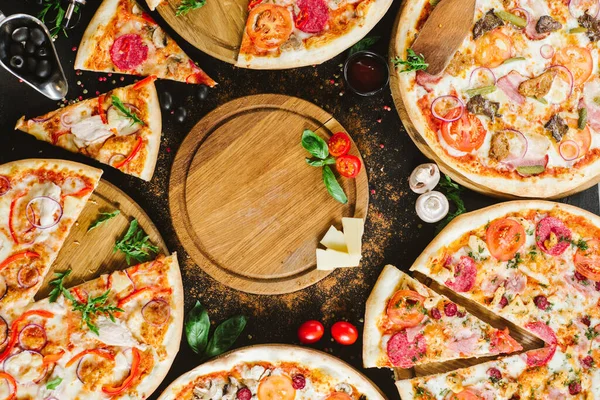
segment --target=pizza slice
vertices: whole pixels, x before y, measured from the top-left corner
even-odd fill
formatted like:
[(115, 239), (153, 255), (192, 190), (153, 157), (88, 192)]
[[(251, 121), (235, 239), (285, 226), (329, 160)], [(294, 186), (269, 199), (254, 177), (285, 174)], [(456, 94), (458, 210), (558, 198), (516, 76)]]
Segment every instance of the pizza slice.
[[(8, 163), (0, 166), (0, 326), (4, 320), (20, 313), (23, 307), (31, 302), (42, 283), (71, 229), (100, 180), (102, 171), (88, 166), (63, 160), (36, 160), (32, 159)], [(0, 327), (0, 346), (4, 343), (1, 336), (4, 332)]]
[(23, 117), (18, 121), (15, 128), (28, 133), (39, 139), (73, 152), (82, 154), (114, 167), (126, 173), (149, 181), (152, 177), (157, 160), (162, 128), (161, 110), (154, 82), (155, 77), (149, 77), (137, 83), (123, 88), (117, 88), (96, 98), (89, 99), (73, 104), (39, 117), (28, 120)]
[(438, 294), (393, 266), (387, 265), (381, 274), (367, 302), (365, 318), (363, 353), (363, 362), (365, 367), (392, 367), (409, 368), (418, 365), (464, 358), (480, 357), (520, 351), (522, 347), (509, 334), (508, 329), (498, 330), (469, 313), (446, 297)]
[(151, 11), (153, 11), (164, 1), (162, 0), (146, 0), (146, 2)]
[(213, 88), (216, 84), (203, 70), (199, 68), (150, 16), (133, 0), (104, 0), (84, 33), (76, 58), (74, 68), (80, 70), (130, 74), (144, 76), (149, 76), (153, 75), (159, 78), (197, 84), (204, 84)]
[(282, 69), (319, 64), (335, 56), (358, 41), (370, 31), (390, 7), (392, 0), (359, 0), (339, 3), (323, 0), (275, 0), (271, 1), (251, 0), (248, 7), (249, 12), (236, 65), (240, 67), (260, 69)]
[[(106, 275), (70, 289), (65, 289), (62, 284), (63, 274), (59, 275), (49, 298), (32, 304), (15, 318), (4, 322), (4, 331), (11, 332), (1, 349), (0, 357), (3, 367), (0, 377), (9, 384), (6, 398), (63, 399), (147, 398), (164, 379), (179, 349), (183, 323), (183, 291), (177, 258), (174, 254), (167, 257), (161, 256), (155, 260)], [(0, 393), (6, 389), (3, 384)]]

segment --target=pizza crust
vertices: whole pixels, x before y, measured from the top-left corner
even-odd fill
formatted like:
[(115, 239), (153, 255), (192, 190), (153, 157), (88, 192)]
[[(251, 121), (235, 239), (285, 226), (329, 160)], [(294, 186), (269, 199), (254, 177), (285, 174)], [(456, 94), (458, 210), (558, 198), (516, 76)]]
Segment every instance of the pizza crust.
[(348, 381), (370, 400), (384, 400), (385, 398), (372, 382), (349, 365), (334, 357), (319, 351), (297, 346), (272, 344), (252, 346), (233, 351), (201, 365), (179, 377), (160, 395), (159, 400), (177, 400), (179, 391), (191, 381), (199, 377), (221, 371), (228, 371), (238, 364), (248, 362), (264, 361), (273, 363), (280, 362), (291, 362), (303, 364), (320, 370), (338, 380)]
[(162, 2), (162, 0), (146, 0), (146, 2), (148, 5), (151, 11), (154, 11)]
[(107, 25), (115, 15), (119, 4), (119, 0), (103, 0), (85, 31), (79, 46), (74, 65), (74, 69), (79, 70), (87, 70), (86, 66), (86, 61), (91, 58), (96, 48), (97, 42), (94, 38), (102, 35)]
[(162, 114), (159, 100), (155, 84), (151, 83), (145, 87), (149, 90), (149, 95), (147, 103), (148, 111), (148, 120), (147, 122), (150, 132), (147, 138), (147, 155), (144, 167), (140, 174), (140, 178), (145, 180), (150, 181), (154, 173), (155, 167), (157, 162), (162, 132)]

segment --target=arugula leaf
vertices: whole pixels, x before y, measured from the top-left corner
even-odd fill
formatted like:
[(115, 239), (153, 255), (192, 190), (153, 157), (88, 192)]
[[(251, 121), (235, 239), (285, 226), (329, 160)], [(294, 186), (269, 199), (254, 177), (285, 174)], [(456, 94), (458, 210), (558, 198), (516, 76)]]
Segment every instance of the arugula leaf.
[(379, 41), (380, 37), (381, 36), (373, 36), (369, 37), (366, 37), (362, 39), (353, 46), (350, 49), (348, 56), (350, 56), (360, 51), (366, 50)]
[(440, 187), (445, 189), (448, 200), (453, 202), (456, 207), (456, 211), (449, 213), (445, 220), (438, 224), (436, 228), (436, 233), (442, 230), (449, 223), (455, 218), (460, 215), (466, 212), (466, 209), (463, 201), (460, 197), (464, 188), (451, 180), (451, 178), (444, 174), (443, 179), (440, 180)]
[(206, 310), (198, 300), (193, 309), (187, 314), (185, 325), (186, 337), (189, 345), (196, 354), (203, 354), (207, 345), (210, 326), (210, 320)]
[(176, 11), (176, 16), (180, 16), (185, 15), (192, 10), (201, 8), (202, 7), (206, 4), (206, 0), (182, 0)]
[(330, 156), (324, 159), (310, 158), (306, 158), (306, 163), (311, 166), (316, 167), (321, 167), (327, 165), (332, 165), (336, 163), (336, 159)]
[(429, 64), (426, 63), (422, 55), (418, 55), (411, 49), (407, 49), (407, 55), (406, 60), (401, 59), (400, 57), (396, 57), (391, 60), (397, 69), (401, 64), (405, 68), (400, 72), (406, 72), (422, 70), (426, 70)]
[(88, 229), (88, 232), (96, 228), (105, 222), (115, 217), (120, 214), (120, 210), (116, 210), (110, 213), (106, 212), (101, 212), (99, 218), (92, 223), (91, 224)]
[(149, 236), (140, 228), (137, 220), (133, 219), (130, 224), (128, 230), (123, 238), (116, 242), (112, 252), (120, 251), (124, 253), (128, 264), (131, 265), (131, 260), (133, 259), (139, 262), (143, 262), (147, 261), (151, 253), (157, 254), (159, 252), (159, 248), (150, 242)]
[(301, 143), (304, 149), (308, 151), (313, 157), (320, 159), (326, 159), (329, 155), (329, 151), (327, 143), (322, 138), (317, 135), (312, 131), (307, 129), (303, 132), (302, 136)]
[(49, 302), (51, 303), (56, 302), (60, 294), (65, 294), (65, 298), (66, 297), (74, 303), (75, 300), (69, 291), (64, 288), (64, 279), (70, 275), (72, 271), (70, 269), (63, 272), (55, 272), (56, 278), (48, 283), (53, 287), (49, 295)]
[(64, 380), (60, 377), (55, 377), (55, 378), (47, 382), (46, 387), (47, 389), (52, 390), (56, 389), (62, 382)]
[(132, 120), (131, 126), (137, 123), (143, 126), (145, 125), (144, 121), (141, 120), (136, 114), (131, 112), (122, 102), (117, 96), (113, 95), (111, 97), (112, 103), (115, 107), (129, 118)]
[(226, 320), (217, 327), (206, 349), (205, 358), (212, 358), (225, 352), (232, 346), (244, 329), (247, 323), (247, 317), (239, 315)]
[(326, 187), (329, 193), (334, 199), (343, 204), (347, 204), (348, 200), (343, 189), (339, 184), (335, 176), (330, 167), (327, 165), (323, 167), (322, 177)]

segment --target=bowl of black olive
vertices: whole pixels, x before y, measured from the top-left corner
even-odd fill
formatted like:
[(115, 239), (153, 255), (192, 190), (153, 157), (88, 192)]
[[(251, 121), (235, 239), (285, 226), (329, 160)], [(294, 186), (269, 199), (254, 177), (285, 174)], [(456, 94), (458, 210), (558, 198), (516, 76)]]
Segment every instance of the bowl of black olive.
[(68, 84), (50, 34), (44, 24), (36, 18), (25, 14), (16, 14), (5, 18), (0, 11), (0, 65), (12, 74), (49, 98), (59, 100), (66, 96), (68, 89)]

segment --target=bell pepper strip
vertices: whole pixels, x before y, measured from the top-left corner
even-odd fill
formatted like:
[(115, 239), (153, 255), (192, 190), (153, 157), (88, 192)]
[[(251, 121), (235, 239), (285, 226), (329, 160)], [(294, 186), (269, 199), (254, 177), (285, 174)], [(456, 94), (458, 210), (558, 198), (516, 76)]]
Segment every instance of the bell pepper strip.
[(5, 379), (9, 384), (10, 388), (10, 392), (6, 400), (11, 400), (16, 399), (17, 391), (17, 384), (15, 379), (9, 374), (4, 372), (0, 372), (0, 379)]
[(86, 304), (87, 302), (87, 297), (82, 292), (80, 288), (76, 287), (77, 288), (73, 288), (72, 291), (75, 295), (80, 303), (82, 303)]
[(262, 3), (263, 0), (251, 0), (248, 5), (248, 11), (251, 11), (253, 8)]
[(8, 257), (1, 263), (0, 264), (0, 271), (2, 270), (10, 264), (15, 261), (25, 258), (30, 258), (35, 259), (41, 257), (38, 253), (30, 251), (22, 251), (24, 252), (17, 253), (12, 255)]
[(100, 116), (103, 123), (103, 124), (107, 124), (108, 122), (106, 113), (103, 107), (103, 106), (105, 99), (105, 95), (100, 95), (98, 98), (98, 112)]
[(65, 367), (69, 367), (82, 358), (87, 355), (92, 354), (104, 358), (108, 360), (114, 360), (115, 358), (112, 353), (105, 349), (87, 349), (77, 354), (66, 363)]
[(54, 313), (48, 311), (42, 310), (31, 310), (26, 312), (18, 318), (13, 321), (11, 325), (9, 341), (4, 351), (0, 355), (0, 362), (6, 359), (10, 354), (12, 350), (17, 342), (19, 333), (19, 324), (29, 317), (34, 315), (39, 316), (45, 318), (52, 318), (54, 315)]
[(118, 169), (120, 169), (121, 168), (128, 163), (135, 157), (142, 147), (143, 141), (142, 137), (138, 135), (138, 139), (136, 145), (133, 150), (129, 155), (128, 157), (113, 166)]
[(83, 188), (76, 192), (64, 195), (62, 197), (74, 196), (75, 197), (80, 197), (84, 196), (88, 194), (94, 190), (94, 188), (90, 186), (87, 186)]
[(295, 24), (298, 29), (302, 29), (308, 22), (308, 17), (309, 19), (308, 12), (304, 9), (300, 9), (300, 10), (295, 19)]
[(134, 84), (133, 89), (136, 90), (150, 83), (154, 82), (157, 78), (157, 76), (155, 75), (151, 75)]
[(43, 357), (43, 365), (48, 365), (53, 364), (57, 362), (64, 356), (65, 352), (66, 351), (62, 350), (59, 353), (47, 355)]
[(140, 368), (139, 368), (141, 356), (140, 350), (134, 347), (132, 350), (132, 355), (133, 357), (129, 376), (126, 378), (120, 386), (111, 387), (109, 386), (103, 386), (102, 391), (106, 394), (113, 396), (119, 395), (126, 391), (141, 374)]
[(9, 230), (12, 238), (15, 244), (18, 244), (18, 239), (14, 230), (13, 223), (14, 210), (16, 205), (16, 202), (26, 194), (24, 193), (20, 193), (22, 194), (17, 195), (11, 202), (9, 214), (9, 222), (8, 220)]
[(157, 287), (150, 286), (135, 291), (123, 298), (118, 301), (117, 307), (122, 309), (125, 304), (137, 297), (145, 293), (151, 292), (157, 294), (168, 294), (172, 293), (172, 289), (161, 289)]
[(51, 135), (51, 140), (53, 145), (56, 145), (60, 137), (64, 135), (70, 133), (66, 131), (62, 131), (60, 132), (52, 132)]
[(146, 12), (142, 12), (142, 18), (148, 22), (150, 22), (152, 24), (156, 25), (156, 23), (154, 19), (147, 13)]

